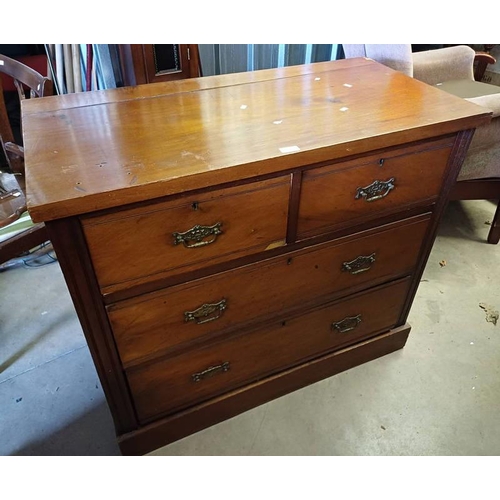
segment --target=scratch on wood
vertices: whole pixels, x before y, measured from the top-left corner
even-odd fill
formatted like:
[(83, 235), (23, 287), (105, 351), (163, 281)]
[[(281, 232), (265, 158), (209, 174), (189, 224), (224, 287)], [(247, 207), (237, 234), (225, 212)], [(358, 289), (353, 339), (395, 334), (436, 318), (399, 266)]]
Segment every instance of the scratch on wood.
[(138, 162), (132, 161), (134, 162), (127, 163), (123, 165), (123, 168), (126, 169), (143, 169), (145, 168), (144, 163), (137, 161)]
[(205, 162), (206, 162), (205, 158), (203, 156), (193, 153), (185, 150), (181, 152), (181, 156), (183, 157), (192, 156), (198, 160)]

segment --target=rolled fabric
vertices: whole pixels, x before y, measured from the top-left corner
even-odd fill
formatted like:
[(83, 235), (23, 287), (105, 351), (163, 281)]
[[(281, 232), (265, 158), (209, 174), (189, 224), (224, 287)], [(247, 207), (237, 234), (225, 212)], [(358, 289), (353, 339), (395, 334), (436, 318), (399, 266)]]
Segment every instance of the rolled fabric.
[(55, 44), (56, 73), (56, 76), (58, 85), (59, 93), (62, 94), (66, 93), (66, 88), (64, 74), (64, 53), (62, 44)]
[(63, 44), (64, 58), (65, 75), (66, 81), (66, 93), (74, 93), (73, 66), (72, 59), (72, 55), (71, 44)]
[(92, 82), (93, 60), (93, 53), (92, 44), (87, 44), (86, 47), (87, 51), (86, 66), (86, 91), (91, 91), (92, 89)]
[(81, 65), (80, 49), (79, 44), (71, 44), (72, 50), (72, 60), (73, 72), (74, 88), (75, 92), (82, 92), (83, 90), (82, 84)]

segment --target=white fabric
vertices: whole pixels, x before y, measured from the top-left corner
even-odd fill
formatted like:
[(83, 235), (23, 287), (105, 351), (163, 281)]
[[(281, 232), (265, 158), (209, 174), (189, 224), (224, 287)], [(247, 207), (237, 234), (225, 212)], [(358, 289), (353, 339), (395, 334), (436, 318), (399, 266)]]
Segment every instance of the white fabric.
[(344, 51), (346, 59), (358, 57), (368, 57), (408, 76), (413, 76), (411, 44), (343, 44)]
[(346, 59), (361, 57), (366, 57), (365, 45), (363, 44), (343, 44), (344, 53)]
[(473, 71), (473, 64), (475, 55), (475, 51), (467, 46), (455, 46), (429, 51), (413, 53), (413, 77), (431, 85), (452, 80), (474, 80)]
[(413, 76), (413, 68), (411, 46), (410, 44), (365, 44), (366, 56), (395, 70), (403, 73), (411, 77)]

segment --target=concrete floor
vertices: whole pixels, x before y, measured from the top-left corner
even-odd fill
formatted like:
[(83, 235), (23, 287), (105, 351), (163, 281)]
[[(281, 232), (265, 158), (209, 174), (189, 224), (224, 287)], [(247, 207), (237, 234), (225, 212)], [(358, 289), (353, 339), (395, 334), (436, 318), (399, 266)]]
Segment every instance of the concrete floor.
[[(484, 243), (495, 206), (488, 201), (452, 203), (445, 215), (410, 316), (413, 329), (405, 349), (348, 371), (272, 402), (156, 451), (156, 455), (500, 455), (500, 327), (487, 322), (479, 303), (483, 301), (500, 310), (500, 289), (498, 278), (500, 247)], [(118, 455), (119, 450), (115, 442), (112, 421), (80, 327), (57, 263), (35, 269), (13, 268), (0, 274), (0, 455)], [(438, 265), (444, 259), (447, 266)]]

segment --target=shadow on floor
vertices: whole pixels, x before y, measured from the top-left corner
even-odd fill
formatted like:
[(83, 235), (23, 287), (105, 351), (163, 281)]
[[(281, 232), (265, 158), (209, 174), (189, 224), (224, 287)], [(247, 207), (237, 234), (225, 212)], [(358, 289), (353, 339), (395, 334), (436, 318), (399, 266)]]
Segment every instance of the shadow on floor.
[[(38, 347), (41, 340), (45, 338), (48, 335), (53, 333), (54, 329), (54, 325), (50, 325), (43, 330), (43, 331), (30, 341), (23, 346), (16, 352), (14, 353), (7, 359), (0, 364), (0, 375), (20, 359), (27, 354), (33, 349)], [(57, 326), (59, 327), (65, 323), (73, 320), (74, 315), (72, 311), (67, 311), (63, 317), (57, 319)]]
[[(465, 239), (487, 244), (486, 236), (479, 235), (477, 223), (478, 218), (476, 214), (466, 207), (464, 201), (451, 201), (444, 213), (440, 222), (437, 234), (441, 237), (459, 239)], [(495, 204), (492, 202), (492, 211), (488, 220), (491, 221), (495, 212)]]
[(17, 456), (114, 456), (121, 455), (118, 447), (112, 422), (110, 420), (109, 410), (104, 402), (95, 408), (53, 434), (43, 439), (35, 441), (26, 445), (11, 455)]

